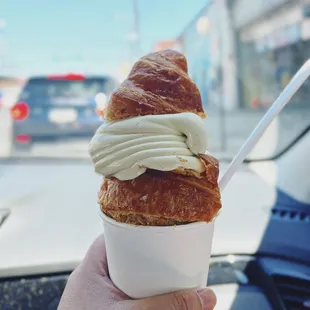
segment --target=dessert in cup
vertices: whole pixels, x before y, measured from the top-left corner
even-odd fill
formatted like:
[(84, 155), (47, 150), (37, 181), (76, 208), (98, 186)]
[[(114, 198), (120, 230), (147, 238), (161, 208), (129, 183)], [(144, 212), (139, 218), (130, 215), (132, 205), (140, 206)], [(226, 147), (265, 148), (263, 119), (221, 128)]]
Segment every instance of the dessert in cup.
[(104, 177), (99, 193), (99, 204), (103, 213), (108, 262), (111, 279), (120, 289), (133, 298), (140, 298), (188, 288), (201, 287), (206, 285), (213, 232), (214, 220), (221, 207), (220, 191), (218, 185), (219, 163), (207, 150), (207, 133), (203, 120), (206, 116), (203, 109), (199, 90), (188, 74), (186, 58), (179, 52), (167, 50), (149, 54), (141, 58), (133, 67), (128, 77), (111, 96), (105, 109), (104, 122), (98, 129), (90, 144), (90, 153), (96, 172)]

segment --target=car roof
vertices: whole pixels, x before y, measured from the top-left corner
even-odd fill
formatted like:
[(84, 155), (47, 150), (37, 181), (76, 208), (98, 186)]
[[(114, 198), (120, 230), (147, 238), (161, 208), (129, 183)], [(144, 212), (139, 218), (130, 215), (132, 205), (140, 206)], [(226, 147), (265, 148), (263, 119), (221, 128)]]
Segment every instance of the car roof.
[[(46, 80), (50, 77), (56, 76), (57, 77), (64, 77), (68, 74), (53, 74), (49, 75), (43, 75), (31, 76), (27, 78), (27, 81), (34, 80)], [(80, 75), (85, 77), (85, 79), (108, 79), (113, 80), (115, 79), (111, 76), (107, 75), (91, 75), (77, 74), (73, 74), (76, 75)]]

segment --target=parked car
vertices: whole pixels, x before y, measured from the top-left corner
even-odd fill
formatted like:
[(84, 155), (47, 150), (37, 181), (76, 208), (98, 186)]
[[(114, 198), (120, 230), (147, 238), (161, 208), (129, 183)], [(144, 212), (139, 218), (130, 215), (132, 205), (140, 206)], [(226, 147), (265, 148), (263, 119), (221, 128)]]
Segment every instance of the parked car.
[[(35, 143), (78, 137), (90, 137), (99, 125), (101, 121), (99, 116), (102, 109), (102, 100), (106, 100), (118, 83), (112, 77), (104, 76), (85, 76), (77, 74), (68, 74), (66, 75), (59, 75), (35, 77), (31, 77), (26, 83), (17, 101), (11, 109), (11, 115), (13, 122), (13, 150), (18, 149), (28, 149)], [(101, 103), (95, 99), (100, 98)]]

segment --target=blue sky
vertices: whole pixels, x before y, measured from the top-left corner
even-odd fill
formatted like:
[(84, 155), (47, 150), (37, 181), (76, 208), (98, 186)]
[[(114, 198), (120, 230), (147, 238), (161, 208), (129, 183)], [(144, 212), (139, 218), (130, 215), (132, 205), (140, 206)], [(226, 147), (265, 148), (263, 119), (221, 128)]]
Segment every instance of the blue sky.
[[(119, 71), (120, 64), (129, 60), (129, 44), (127, 38), (133, 27), (132, 0), (55, 0), (51, 1), (45, 0), (0, 0), (0, 19), (5, 20), (7, 26), (1, 35), (6, 46), (7, 56), (3, 73), (36, 74), (69, 71), (80, 71), (96, 73), (106, 72), (115, 73)], [(170, 39), (179, 35), (186, 26), (205, 4), (207, 0), (138, 0), (139, 5), (142, 48), (142, 53), (148, 53), (157, 40)]]

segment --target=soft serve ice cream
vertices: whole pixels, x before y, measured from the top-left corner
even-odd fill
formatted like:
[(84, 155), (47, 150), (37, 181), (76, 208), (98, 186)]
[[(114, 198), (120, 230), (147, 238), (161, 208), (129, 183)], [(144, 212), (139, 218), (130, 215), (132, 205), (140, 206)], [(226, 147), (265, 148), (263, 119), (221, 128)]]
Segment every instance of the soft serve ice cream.
[(126, 80), (112, 93), (105, 107), (104, 122), (97, 131), (90, 144), (90, 155), (97, 173), (104, 176), (98, 194), (98, 202), (103, 213), (117, 222), (143, 226), (171, 226), (203, 221), (211, 223), (221, 207), (220, 193), (218, 185), (219, 163), (207, 150), (207, 134), (204, 122), (205, 115), (198, 87), (188, 76), (187, 63), (183, 55), (175, 51), (162, 51), (144, 56), (134, 65)]
[(148, 169), (163, 171), (172, 171), (179, 168), (195, 171), (199, 173), (203, 172), (205, 168), (203, 164), (197, 155), (206, 153), (207, 149), (207, 135), (205, 126), (203, 120), (197, 115), (193, 113), (180, 113), (176, 114), (154, 115), (139, 116), (115, 122), (108, 122), (101, 125), (94, 136), (90, 144), (90, 155), (96, 172), (106, 177), (115, 177), (122, 181), (134, 179), (143, 174)]
[(216, 158), (207, 152), (207, 135), (203, 119), (205, 115), (198, 87), (189, 77), (186, 58), (179, 52), (167, 50), (146, 55), (136, 62), (127, 78), (111, 95), (105, 108), (104, 122), (97, 131), (90, 144), (90, 155), (97, 173), (104, 176), (98, 194), (98, 203), (102, 211), (109, 275), (116, 287), (132, 298), (142, 298), (169, 293), (186, 289), (206, 287), (214, 223), (213, 221), (221, 207), (221, 199), (218, 184), (219, 164)]

